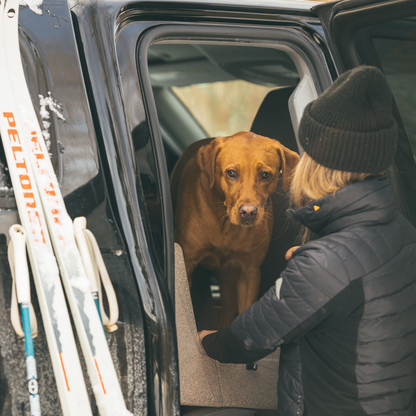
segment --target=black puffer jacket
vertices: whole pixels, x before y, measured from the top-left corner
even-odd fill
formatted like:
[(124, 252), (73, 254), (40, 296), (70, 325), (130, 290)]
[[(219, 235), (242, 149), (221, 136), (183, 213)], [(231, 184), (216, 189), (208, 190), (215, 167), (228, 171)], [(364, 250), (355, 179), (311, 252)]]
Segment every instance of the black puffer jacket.
[(249, 362), (263, 357), (280, 346), (281, 352), (278, 392), (278, 414), (286, 416), (333, 416), (382, 415), (415, 416), (416, 410), (416, 229), (395, 210), (394, 196), (387, 177), (383, 176), (356, 183), (296, 211), (288, 211), (289, 216), (298, 220), (319, 235), (319, 239), (306, 243), (294, 253), (285, 270), (272, 288), (255, 304), (234, 320), (232, 324), (217, 333), (204, 338), (203, 344), (209, 356), (223, 362)]

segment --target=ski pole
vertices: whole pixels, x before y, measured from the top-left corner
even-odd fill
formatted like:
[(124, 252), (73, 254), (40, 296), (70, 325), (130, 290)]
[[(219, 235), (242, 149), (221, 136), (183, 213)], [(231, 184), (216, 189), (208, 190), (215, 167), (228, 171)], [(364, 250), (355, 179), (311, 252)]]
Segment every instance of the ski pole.
[[(78, 217), (73, 220), (74, 228), (74, 232), (77, 245), (81, 255), (86, 274), (90, 282), (91, 290), (103, 326), (109, 332), (117, 331), (117, 322), (119, 314), (117, 299), (99, 248), (95, 238), (92, 232), (86, 228), (87, 224), (85, 217)], [(101, 283), (106, 291), (110, 317), (106, 315), (103, 305), (102, 298)]]
[(89, 248), (83, 232), (86, 228), (86, 217), (78, 217), (73, 221), (74, 228), (74, 232), (77, 245), (80, 252), (85, 271), (86, 274), (90, 282), (91, 293), (93, 298), (104, 330), (104, 326), (99, 304), (98, 287), (100, 283), (97, 279), (96, 273), (93, 266), (92, 262)]
[(30, 314), (30, 307), (31, 303), (30, 296), (30, 289), (29, 274), (26, 253), (26, 237), (24, 229), (21, 225), (15, 224), (9, 229), (9, 233), (11, 240), (8, 247), (10, 267), (12, 273), (13, 279), (17, 294), (17, 301), (20, 306), (22, 319), (25, 344), (28, 387), (30, 398), (30, 407), (32, 416), (40, 416), (41, 414), (38, 390), (37, 375), (32, 334)]

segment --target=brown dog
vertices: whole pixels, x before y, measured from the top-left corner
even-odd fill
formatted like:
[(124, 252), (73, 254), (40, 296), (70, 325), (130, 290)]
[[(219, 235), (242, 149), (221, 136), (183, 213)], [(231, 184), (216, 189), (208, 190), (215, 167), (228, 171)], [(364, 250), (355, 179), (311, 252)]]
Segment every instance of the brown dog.
[(198, 141), (187, 148), (177, 163), (171, 176), (171, 192), (176, 225), (175, 240), (183, 249), (187, 273), (190, 286), (194, 269), (199, 264), (214, 273), (219, 283), (222, 306), (221, 316), (218, 328), (225, 326), (257, 300), (260, 281), (260, 267), (267, 252), (271, 236), (273, 222), (270, 196), (276, 187), (281, 170), (284, 190), (288, 188), (292, 172), (299, 160), (298, 154), (284, 147), (277, 141), (252, 133), (240, 132), (232, 136)]

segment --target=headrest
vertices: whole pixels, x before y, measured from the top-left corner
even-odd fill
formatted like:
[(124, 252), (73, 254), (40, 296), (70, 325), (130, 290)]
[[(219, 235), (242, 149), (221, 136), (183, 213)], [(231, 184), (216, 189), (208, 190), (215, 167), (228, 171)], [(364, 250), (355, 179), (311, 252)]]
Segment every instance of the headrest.
[(251, 132), (277, 140), (283, 145), (293, 151), (298, 152), (298, 149), (288, 107), (288, 101), (295, 88), (296, 87), (284, 87), (269, 92), (263, 101), (252, 124)]

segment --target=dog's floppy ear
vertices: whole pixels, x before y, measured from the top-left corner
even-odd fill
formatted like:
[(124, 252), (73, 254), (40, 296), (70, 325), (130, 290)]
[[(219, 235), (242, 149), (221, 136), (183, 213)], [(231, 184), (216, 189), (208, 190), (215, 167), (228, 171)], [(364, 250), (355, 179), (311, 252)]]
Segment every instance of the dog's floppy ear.
[(294, 152), (282, 145), (277, 141), (276, 141), (274, 146), (281, 158), (282, 164), (282, 186), (285, 191), (287, 190), (290, 184), (294, 171), (294, 170), (299, 162), (300, 158), (298, 153)]
[(198, 150), (197, 157), (197, 161), (200, 168), (207, 176), (208, 178), (209, 187), (212, 188), (214, 184), (215, 180), (215, 164), (216, 158), (223, 142), (223, 137), (217, 137), (208, 144), (202, 147)]

